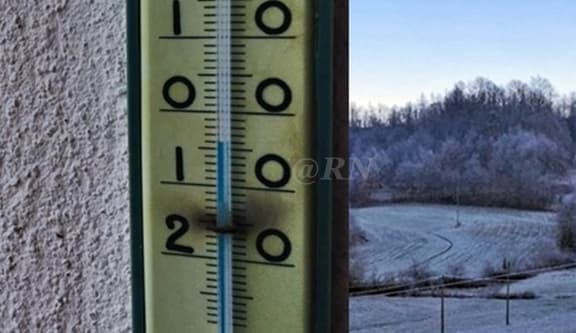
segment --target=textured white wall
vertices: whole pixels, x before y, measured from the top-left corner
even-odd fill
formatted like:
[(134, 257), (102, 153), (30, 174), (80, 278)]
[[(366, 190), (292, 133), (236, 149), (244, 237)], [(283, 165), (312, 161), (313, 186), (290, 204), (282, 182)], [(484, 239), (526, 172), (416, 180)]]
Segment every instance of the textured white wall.
[(124, 332), (130, 330), (130, 282), (127, 162), (125, 27), (124, 0), (0, 0), (0, 332)]

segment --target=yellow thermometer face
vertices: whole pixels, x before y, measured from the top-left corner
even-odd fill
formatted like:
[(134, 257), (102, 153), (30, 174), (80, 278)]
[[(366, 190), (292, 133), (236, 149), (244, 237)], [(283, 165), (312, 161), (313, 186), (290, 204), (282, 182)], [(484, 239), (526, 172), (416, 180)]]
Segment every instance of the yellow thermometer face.
[[(231, 148), (233, 221), (236, 227), (232, 244), (233, 322), (234, 332), (310, 332), (312, 301), (311, 291), (312, 187), (299, 179), (297, 168), (301, 161), (311, 157), (312, 85), (311, 65), (313, 41), (312, 36), (313, 2), (297, 0), (231, 0)], [(218, 235), (213, 229), (218, 207), (217, 186), (218, 161), (217, 156), (217, 81), (216, 0), (140, 0), (142, 214), (145, 322), (146, 332), (217, 332), (219, 320), (218, 289)]]

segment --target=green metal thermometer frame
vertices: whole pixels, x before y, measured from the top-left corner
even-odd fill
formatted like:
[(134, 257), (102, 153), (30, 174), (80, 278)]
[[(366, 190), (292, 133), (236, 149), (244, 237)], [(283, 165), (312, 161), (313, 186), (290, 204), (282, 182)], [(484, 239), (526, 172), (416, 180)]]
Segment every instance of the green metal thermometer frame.
[[(346, 158), (347, 132), (347, 0), (315, 0), (314, 85), (315, 122), (312, 128), (315, 134), (314, 155), (319, 164), (320, 170), (326, 170), (328, 161), (332, 161), (332, 156)], [(341, 318), (347, 317), (347, 290), (341, 290), (347, 287), (347, 197), (345, 180), (335, 180), (331, 179), (317, 179), (314, 185), (315, 210), (314, 214), (316, 222), (313, 249), (314, 256), (313, 287), (314, 299), (313, 332), (347, 332), (347, 320)], [(142, 188), (141, 83), (140, 0), (126, 0), (127, 10), (128, 100), (131, 236), (133, 332), (146, 333), (144, 268)], [(333, 232), (337, 242), (333, 245)], [(335, 194), (335, 189), (342, 193)]]

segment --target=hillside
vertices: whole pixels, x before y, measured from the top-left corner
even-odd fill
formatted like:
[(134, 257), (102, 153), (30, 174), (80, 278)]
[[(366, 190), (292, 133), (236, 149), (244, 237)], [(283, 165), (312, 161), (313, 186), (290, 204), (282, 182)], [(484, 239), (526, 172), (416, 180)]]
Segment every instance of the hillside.
[(352, 259), (361, 261), (364, 269), (366, 282), (375, 277), (387, 278), (392, 274), (408, 271), (412, 266), (417, 265), (435, 275), (459, 275), (469, 278), (482, 277), (486, 270), (499, 268), (505, 258), (510, 261), (515, 269), (520, 270), (544, 266), (562, 256), (556, 248), (555, 238), (556, 228), (553, 213), (535, 212), (507, 209), (468, 207), (460, 207), (460, 227), (456, 223), (457, 211), (455, 206), (442, 205), (392, 204), (379, 207), (365, 208), (352, 210), (351, 214), (368, 240), (360, 245), (352, 249)]
[[(375, 285), (386, 288), (408, 286), (406, 293), (385, 293), (371, 296), (351, 297), (351, 332), (430, 332), (432, 327), (439, 327), (439, 299), (436, 287), (424, 288), (413, 287), (419, 279), (434, 280), (441, 276), (456, 277), (465, 281), (479, 280), (486, 281), (486, 277), (501, 271), (504, 258), (511, 262), (511, 272), (536, 271), (511, 285), (511, 293), (526, 299), (513, 300), (512, 321), (514, 326), (506, 330), (503, 325), (505, 304), (500, 298), (505, 292), (503, 283), (495, 281), (481, 286), (446, 289), (447, 332), (575, 332), (576, 322), (576, 270), (547, 271), (551, 266), (560, 268), (576, 259), (557, 249), (554, 213), (493, 208), (461, 207), (459, 214), (460, 225), (456, 223), (457, 211), (454, 205), (390, 204), (383, 206), (351, 210), (354, 221), (353, 231), (360, 231), (362, 236), (352, 249), (352, 272), (357, 284), (367, 286)], [(420, 297), (398, 297), (416, 294)], [(537, 275), (538, 269), (545, 271)]]

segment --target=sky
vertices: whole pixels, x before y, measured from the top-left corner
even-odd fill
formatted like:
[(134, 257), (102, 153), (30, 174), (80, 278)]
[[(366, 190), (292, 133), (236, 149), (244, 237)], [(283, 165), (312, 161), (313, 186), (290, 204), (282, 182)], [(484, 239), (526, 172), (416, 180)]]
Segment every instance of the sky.
[(515, 78), (529, 83), (530, 77), (539, 76), (549, 79), (560, 94), (576, 90), (576, 0), (350, 0), (350, 101), (360, 105), (402, 105), (410, 101), (417, 101), (422, 94), (428, 96), (432, 93), (444, 93), (459, 81), (470, 81), (479, 76), (485, 77), (499, 84), (505, 84)]

